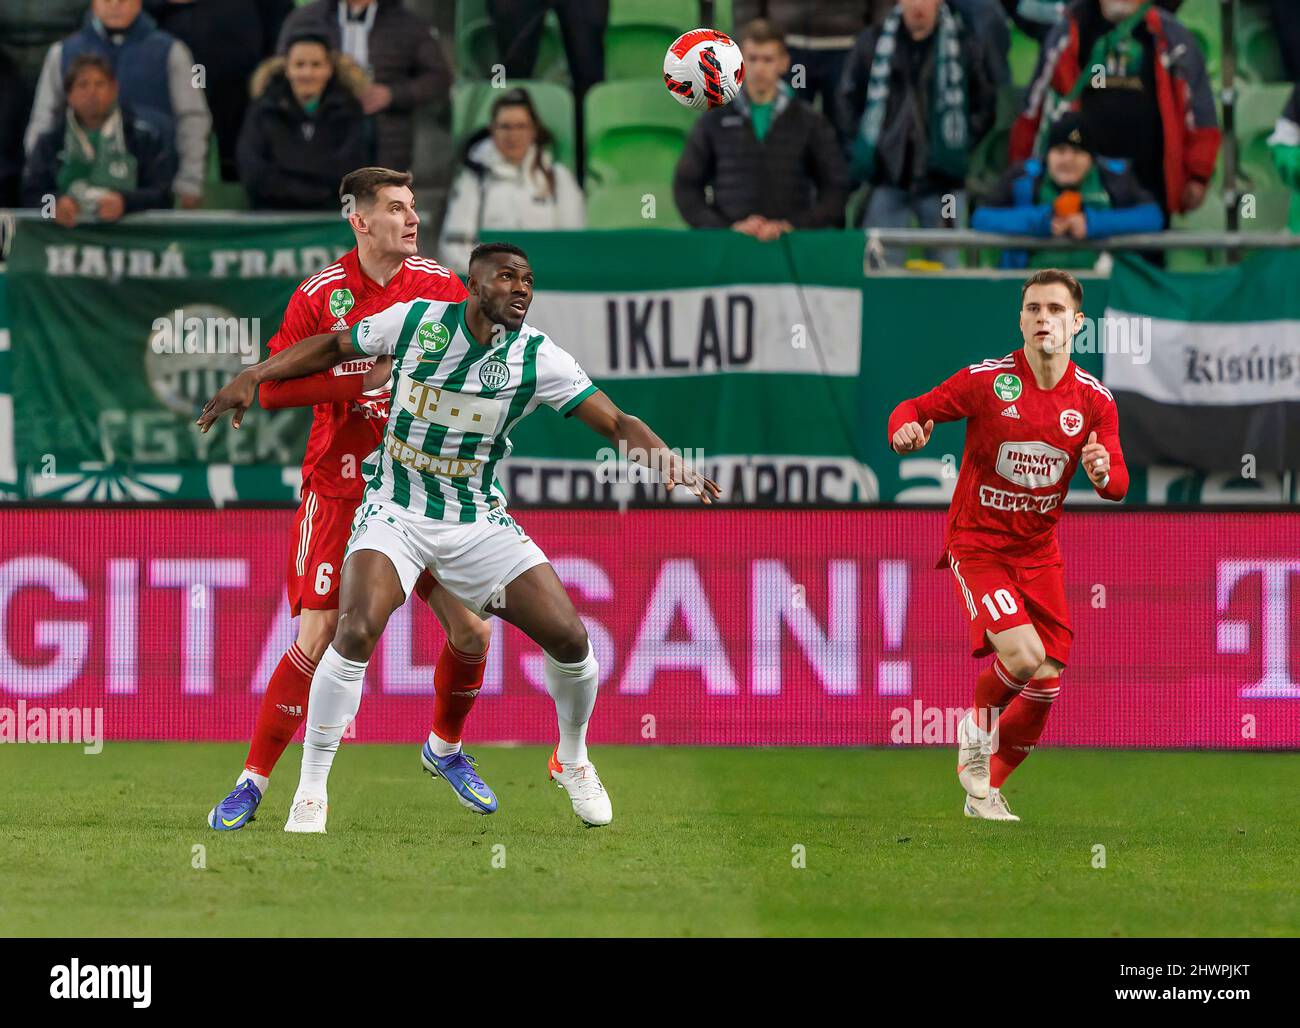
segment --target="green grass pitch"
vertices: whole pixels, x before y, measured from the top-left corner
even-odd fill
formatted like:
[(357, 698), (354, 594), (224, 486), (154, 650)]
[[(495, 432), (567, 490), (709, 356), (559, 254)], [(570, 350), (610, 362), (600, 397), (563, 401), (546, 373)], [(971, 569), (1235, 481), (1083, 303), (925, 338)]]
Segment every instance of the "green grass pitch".
[[(1300, 931), (1300, 896), (1293, 877), (1300, 830), (1293, 801), (1300, 755), (1043, 750), (1034, 754), (1005, 790), (1020, 825), (965, 820), (949, 750), (831, 750), (596, 747), (593, 753), (614, 802), (614, 824), (587, 830), (573, 816), (566, 795), (545, 780), (545, 748), (472, 747), (502, 807), (487, 819), (460, 808), (447, 786), (420, 772), (417, 747), (343, 746), (333, 775), (328, 836), (290, 836), (281, 831), (297, 775), (300, 746), (290, 747), (257, 821), (243, 831), (218, 834), (206, 828), (206, 812), (230, 788), (244, 745), (112, 743), (94, 757), (73, 746), (0, 746), (6, 796), (0, 832), (0, 935), (737, 935), (1293, 935)], [(1095, 846), (1105, 846), (1105, 868), (1093, 868)], [(195, 868), (197, 846), (204, 847), (206, 868)]]

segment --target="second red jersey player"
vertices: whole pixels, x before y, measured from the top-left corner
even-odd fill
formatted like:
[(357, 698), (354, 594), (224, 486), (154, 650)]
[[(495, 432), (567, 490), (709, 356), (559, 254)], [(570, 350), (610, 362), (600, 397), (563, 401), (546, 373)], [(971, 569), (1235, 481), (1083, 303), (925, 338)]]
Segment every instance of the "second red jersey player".
[(965, 445), (938, 566), (951, 569), (955, 593), (968, 619), (972, 652), (976, 657), (996, 653), (995, 661), (977, 679), (973, 709), (960, 726), (958, 775), (967, 792), (967, 816), (1015, 821), (999, 791), (1005, 780), (1037, 743), (1069, 658), (1072, 636), (1056, 530), (1071, 478), (1081, 464), (1099, 496), (1122, 501), (1129, 485), (1118, 436), (1118, 417), (1112, 393), (1070, 359), (1070, 340), (1082, 325), (1082, 289), (1073, 275), (1052, 269), (1033, 274), (1022, 289), (1021, 329), (1025, 345), (1007, 356), (970, 364), (924, 395), (900, 403), (888, 421), (891, 446), (899, 453), (913, 452), (928, 442), (934, 423), (967, 419)]
[[(251, 820), (267, 788), (271, 772), (305, 716), (315, 667), (333, 636), (338, 615), (341, 566), (355, 511), (364, 490), (363, 460), (378, 447), (389, 413), (389, 360), (368, 358), (341, 363), (325, 373), (263, 385), (258, 399), (264, 408), (313, 406), (313, 420), (302, 468), (302, 499), (293, 524), (287, 566), (287, 593), (292, 615), (300, 619), (296, 641), (284, 655), (268, 683), (245, 764), (230, 795), (209, 813), (209, 825), (219, 830), (241, 829)], [(368, 167), (346, 175), (340, 193), (354, 204), (350, 221), (358, 246), (299, 285), (290, 299), (280, 329), (268, 343), (272, 355), (316, 334), (346, 329), (364, 317), (416, 298), (460, 302), (469, 294), (456, 274), (416, 253), (418, 223), (408, 174)], [(461, 802), (484, 814), (496, 810), (495, 798), (460, 752), (462, 727), (481, 685), (490, 627), (462, 606), (426, 573), (415, 588), (439, 618), (448, 640), (434, 668), (435, 710), (428, 746), (441, 776), (451, 784)], [(464, 777), (473, 787), (471, 804), (456, 783)]]

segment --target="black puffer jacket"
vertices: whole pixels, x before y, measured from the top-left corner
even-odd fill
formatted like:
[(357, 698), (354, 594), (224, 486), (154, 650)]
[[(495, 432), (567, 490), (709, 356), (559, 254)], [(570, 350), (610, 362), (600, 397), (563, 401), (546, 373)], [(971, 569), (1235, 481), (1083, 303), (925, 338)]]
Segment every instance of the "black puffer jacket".
[[(727, 227), (754, 214), (776, 220), (788, 220), (796, 228), (842, 227), (847, 190), (847, 170), (830, 123), (807, 104), (781, 92), (766, 137), (760, 143), (753, 130), (747, 93), (743, 91), (732, 104), (703, 114), (694, 125), (674, 176), (674, 197), (681, 215), (692, 227)], [(706, 201), (705, 185), (712, 185), (713, 203)]]
[(315, 111), (309, 115), (300, 106), (283, 71), (284, 58), (273, 58), (263, 64), (253, 78), (253, 99), (245, 115), (237, 151), (240, 179), (247, 190), (252, 208), (286, 210), (332, 210), (339, 206), (338, 188), (343, 175), (357, 168), (373, 164), (373, 132), (354, 94), (365, 80), (347, 58), (340, 58), (335, 75), (330, 80)]

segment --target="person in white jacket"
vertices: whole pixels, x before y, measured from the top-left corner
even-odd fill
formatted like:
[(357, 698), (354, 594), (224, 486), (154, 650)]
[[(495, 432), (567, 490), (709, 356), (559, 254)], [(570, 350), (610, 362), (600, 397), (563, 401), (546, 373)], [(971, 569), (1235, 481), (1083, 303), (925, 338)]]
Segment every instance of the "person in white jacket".
[(484, 234), (499, 229), (551, 230), (580, 229), (586, 226), (584, 197), (573, 175), (566, 166), (555, 162), (550, 148), (551, 133), (539, 119), (526, 90), (514, 88), (494, 102), (489, 127), (468, 140), (462, 168), (454, 182), (439, 242), (439, 259), (463, 277), (468, 273), (469, 254)]

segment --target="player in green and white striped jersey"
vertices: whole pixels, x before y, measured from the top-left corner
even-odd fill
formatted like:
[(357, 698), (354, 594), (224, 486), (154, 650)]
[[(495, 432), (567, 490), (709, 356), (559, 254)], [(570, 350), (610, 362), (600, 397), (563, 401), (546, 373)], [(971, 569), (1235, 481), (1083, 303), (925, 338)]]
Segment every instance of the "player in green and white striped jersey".
[(647, 455), (670, 489), (679, 483), (706, 503), (719, 494), (717, 485), (693, 471), (644, 422), (618, 409), (565, 351), (524, 321), (533, 295), (533, 272), (523, 251), (508, 243), (479, 245), (471, 256), (465, 303), (413, 300), (360, 321), (351, 331), (311, 337), (242, 372), (206, 405), (199, 421), (205, 432), (228, 409), (237, 428), (260, 383), (316, 373), (361, 353), (391, 360), (397, 380), (383, 443), (367, 462), (368, 488), (356, 515), (341, 574), (339, 628), (314, 674), (306, 723), (301, 779), (286, 831), (324, 832), (327, 777), (342, 733), (359, 708), (365, 668), (390, 615), (404, 602), (420, 572), (428, 568), (448, 591), (481, 617), (495, 614), (521, 630), (545, 652), (545, 684), (556, 705), (560, 740), (549, 761), (549, 776), (569, 793), (575, 813), (591, 826), (612, 820), (610, 801), (587, 754), (585, 738), (598, 684), (598, 669), (584, 625), (545, 556), (508, 513), (494, 471), (510, 451), (508, 432), (542, 403), (582, 421), (610, 442)]

